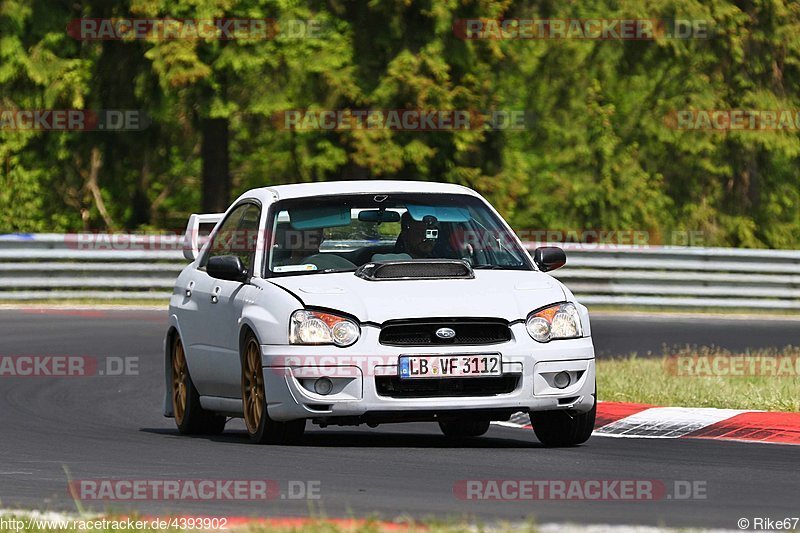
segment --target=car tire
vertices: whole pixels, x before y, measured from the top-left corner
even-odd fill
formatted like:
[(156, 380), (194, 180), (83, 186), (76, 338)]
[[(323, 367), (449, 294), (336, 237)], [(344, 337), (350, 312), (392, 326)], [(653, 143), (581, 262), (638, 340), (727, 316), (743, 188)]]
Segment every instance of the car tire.
[(199, 394), (195, 387), (191, 378), (186, 360), (184, 347), (178, 334), (176, 333), (172, 342), (171, 355), (171, 392), (174, 418), (178, 429), (181, 434), (190, 435), (204, 434), (209, 435), (216, 435), (223, 432), (227, 420), (225, 416), (203, 409), (200, 403)]
[(305, 419), (286, 422), (278, 422), (271, 419), (268, 414), (267, 410), (260, 345), (253, 333), (248, 333), (242, 346), (242, 398), (245, 423), (251, 442), (259, 444), (295, 444), (301, 440), (305, 429)]
[(595, 404), (590, 411), (580, 414), (570, 414), (564, 411), (547, 411), (530, 413), (531, 421), (535, 435), (542, 444), (547, 447), (566, 447), (579, 445), (587, 441), (590, 437), (594, 428), (596, 415), (596, 399)]
[(490, 420), (459, 419), (453, 420), (445, 420), (439, 421), (439, 426), (442, 432), (446, 437), (453, 438), (457, 438), (478, 437), (484, 435), (488, 430), (490, 426)]

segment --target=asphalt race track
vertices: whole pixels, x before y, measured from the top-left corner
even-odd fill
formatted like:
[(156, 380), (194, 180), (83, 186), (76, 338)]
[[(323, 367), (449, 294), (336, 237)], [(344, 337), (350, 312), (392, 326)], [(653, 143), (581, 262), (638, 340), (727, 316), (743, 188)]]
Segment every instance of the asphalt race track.
[[(210, 438), (179, 437), (172, 421), (161, 416), (164, 312), (126, 311), (75, 314), (10, 310), (0, 312), (0, 355), (70, 355), (139, 357), (139, 375), (52, 378), (42, 377), (1, 377), (0, 384), (0, 498), (1, 506), (75, 511), (67, 491), (67, 470), (74, 479), (275, 479), (286, 497), (290, 480), (319, 482), (319, 500), (275, 498), (269, 501), (152, 501), (82, 503), (91, 509), (136, 509), (144, 512), (228, 516), (302, 515), (361, 516), (375, 513), (390, 519), (402, 514), (417, 517), (470, 517), (480, 520), (524, 520), (534, 515), (539, 522), (627, 523), (736, 529), (739, 517), (798, 517), (798, 470), (800, 447), (681, 439), (670, 440), (594, 438), (581, 448), (544, 450), (527, 430), (493, 427), (486, 437), (469, 440), (457, 448), (443, 438), (434, 424), (389, 425), (376, 428), (320, 429), (309, 424), (304, 444), (292, 448), (249, 445), (241, 421), (231, 422), (224, 436)], [(660, 351), (662, 345), (717, 344), (737, 351), (750, 346), (798, 345), (798, 322), (756, 323), (745, 329), (743, 320), (699, 319), (642, 319), (595, 317), (593, 327), (599, 354)], [(708, 491), (705, 499), (664, 498), (657, 501), (473, 501), (456, 498), (453, 488), (461, 480), (498, 480), (502, 479), (593, 480), (614, 479), (657, 480), (669, 488), (678, 480), (701, 483)]]
[(598, 313), (593, 313), (591, 318), (593, 339), (598, 357), (625, 355), (635, 352), (639, 356), (660, 356), (688, 346), (717, 346), (739, 354), (748, 349), (773, 348), (778, 349), (800, 345), (800, 321), (786, 317), (782, 318), (751, 320), (742, 316), (726, 318), (691, 315), (659, 315), (633, 314), (626, 316)]

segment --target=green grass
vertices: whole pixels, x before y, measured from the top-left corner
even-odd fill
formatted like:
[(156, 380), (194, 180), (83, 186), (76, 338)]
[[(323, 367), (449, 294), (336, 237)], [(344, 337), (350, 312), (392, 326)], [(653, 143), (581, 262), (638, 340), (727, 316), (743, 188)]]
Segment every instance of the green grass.
[[(779, 356), (793, 363), (788, 374), (783, 366), (783, 375), (757, 375), (741, 376), (707, 375), (716, 373), (704, 365), (691, 367), (705, 370), (704, 375), (684, 375), (692, 372), (678, 369), (668, 356), (652, 358), (638, 358), (634, 356), (597, 361), (597, 381), (599, 398), (603, 401), (630, 402), (667, 406), (727, 408), (799, 412), (800, 406), (800, 348), (787, 348), (779, 352), (771, 351), (752, 351), (748, 355), (756, 358)], [(723, 360), (732, 356), (730, 352), (716, 348), (700, 348), (678, 352), (675, 356), (688, 358), (699, 357), (704, 361)]]

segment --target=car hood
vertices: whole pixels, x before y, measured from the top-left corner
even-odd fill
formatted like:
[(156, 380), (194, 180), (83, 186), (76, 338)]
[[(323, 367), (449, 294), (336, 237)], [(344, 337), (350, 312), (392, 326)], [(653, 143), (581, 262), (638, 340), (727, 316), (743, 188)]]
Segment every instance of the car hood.
[(533, 271), (483, 271), (477, 270), (474, 279), (389, 280), (369, 281), (348, 273), (317, 274), (270, 278), (270, 282), (291, 292), (307, 306), (338, 310), (354, 316), (361, 322), (382, 323), (389, 320), (408, 318), (467, 317), (500, 318), (510, 321), (524, 318), (532, 311), (546, 305), (565, 300), (565, 295), (560, 283), (547, 274)]

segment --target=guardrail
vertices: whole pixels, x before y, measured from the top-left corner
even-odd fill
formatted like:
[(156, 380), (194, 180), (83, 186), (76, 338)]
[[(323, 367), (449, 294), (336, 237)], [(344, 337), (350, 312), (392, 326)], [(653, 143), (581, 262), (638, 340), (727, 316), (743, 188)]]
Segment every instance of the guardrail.
[(720, 248), (661, 247), (637, 248), (620, 246), (616, 249), (594, 249), (589, 245), (566, 245), (568, 262), (566, 267), (553, 272), (554, 276), (565, 283), (584, 304), (667, 307), (746, 307), (766, 309), (800, 309), (800, 250), (767, 250)]
[[(673, 247), (639, 247), (615, 245), (566, 244), (568, 265), (551, 274), (564, 282), (586, 305), (606, 305), (695, 308), (702, 307), (745, 307), (767, 309), (800, 309), (800, 250), (769, 250)], [(57, 234), (0, 235), (0, 301), (59, 300), (63, 299), (144, 300), (167, 301), (176, 276), (187, 261), (183, 258), (180, 236), (158, 238), (156, 250), (147, 240), (122, 243), (109, 238), (107, 248), (101, 236), (94, 235), (90, 245), (83, 244), (77, 237)], [(536, 243), (525, 243), (530, 252), (536, 247)]]

